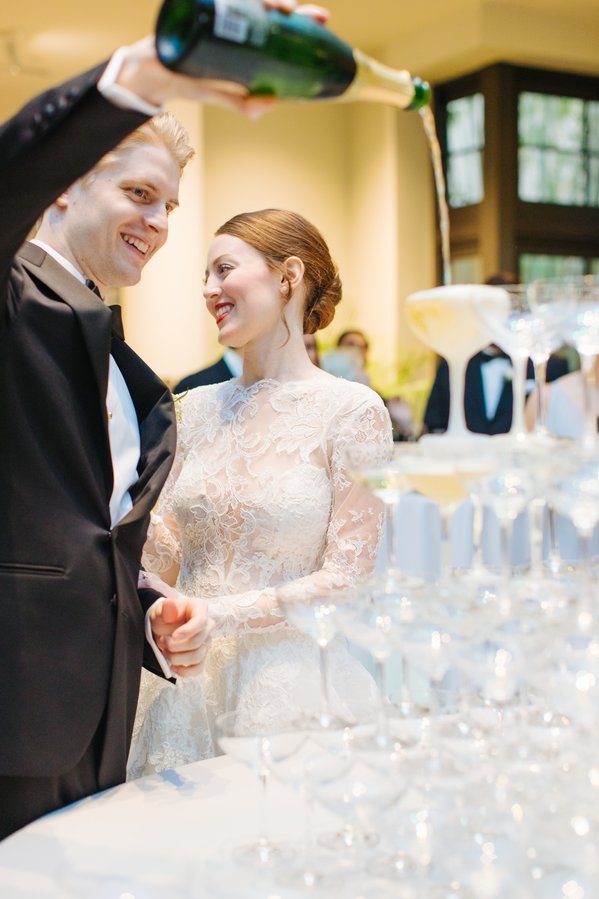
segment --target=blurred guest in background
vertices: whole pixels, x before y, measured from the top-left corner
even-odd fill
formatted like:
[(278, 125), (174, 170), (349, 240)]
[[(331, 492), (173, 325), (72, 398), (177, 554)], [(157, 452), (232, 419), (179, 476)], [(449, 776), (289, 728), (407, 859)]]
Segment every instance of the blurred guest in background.
[(314, 334), (304, 334), (303, 338), (305, 347), (309, 358), (313, 365), (320, 367), (320, 362), (318, 346)]
[(365, 368), (367, 363), (367, 356), (369, 348), (369, 344), (367, 339), (363, 332), (359, 330), (347, 330), (338, 337), (336, 346), (340, 349), (348, 349), (357, 350), (361, 356), (362, 362), (362, 367)]
[(399, 442), (411, 440), (415, 438), (414, 424), (412, 412), (410, 405), (399, 395), (395, 395), (385, 400), (385, 404), (389, 412), (392, 424), (394, 442)]
[(200, 386), (222, 383), (240, 375), (242, 371), (243, 365), (240, 353), (229, 347), (220, 359), (214, 364), (184, 377), (173, 387), (173, 393), (178, 394), (194, 388)]
[(364, 370), (361, 354), (356, 350), (349, 347), (343, 348), (335, 349), (323, 355), (321, 366), (323, 370), (337, 377), (344, 378), (345, 380), (358, 382), (370, 386), (368, 376)]
[(359, 382), (370, 386), (370, 379), (366, 371), (367, 357), (369, 346), (368, 340), (362, 331), (351, 329), (343, 332), (337, 339), (335, 349), (326, 354), (322, 361), (322, 367), (329, 373), (347, 380)]

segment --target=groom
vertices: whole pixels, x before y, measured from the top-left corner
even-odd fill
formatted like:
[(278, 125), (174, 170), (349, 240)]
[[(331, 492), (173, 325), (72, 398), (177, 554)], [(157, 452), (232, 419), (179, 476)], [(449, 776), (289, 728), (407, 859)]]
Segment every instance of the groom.
[[(184, 130), (168, 115), (148, 121), (168, 98), (183, 96), (244, 110), (247, 101), (167, 71), (157, 62), (152, 39), (118, 50), (110, 62), (38, 97), (0, 129), (0, 344), (0, 500), (0, 839), (45, 813), (124, 780), (142, 663), (180, 677), (199, 673), (212, 627), (204, 602), (163, 600), (154, 591), (137, 589), (140, 560), (150, 515), (171, 466), (175, 445), (175, 422), (169, 390), (123, 340), (103, 299), (109, 289), (136, 284), (147, 261), (166, 241), (169, 214), (177, 205), (180, 174), (191, 153)], [(41, 225), (34, 241), (22, 243), (42, 213)]]

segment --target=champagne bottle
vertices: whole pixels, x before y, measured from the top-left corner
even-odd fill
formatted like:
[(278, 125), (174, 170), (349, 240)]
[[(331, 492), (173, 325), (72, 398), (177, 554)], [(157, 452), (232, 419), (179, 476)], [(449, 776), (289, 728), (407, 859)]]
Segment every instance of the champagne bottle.
[(421, 79), (383, 65), (342, 41), (325, 27), (306, 16), (265, 9), (260, 0), (165, 0), (160, 10), (156, 28), (156, 46), (159, 59), (168, 69), (194, 77), (234, 82), (246, 87), (250, 95), (309, 100), (325, 99), (377, 101), (408, 109), (417, 109), (430, 103), (430, 86)]

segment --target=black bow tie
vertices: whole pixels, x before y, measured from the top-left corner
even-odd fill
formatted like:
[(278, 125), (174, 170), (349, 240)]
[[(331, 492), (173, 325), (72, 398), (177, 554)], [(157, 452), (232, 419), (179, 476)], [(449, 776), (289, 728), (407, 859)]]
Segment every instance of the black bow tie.
[(102, 300), (102, 296), (96, 284), (90, 279), (85, 279), (85, 286), (98, 296)]
[(509, 356), (503, 352), (493, 354), (482, 351), (480, 355), (481, 355), (480, 363), (481, 365), (494, 360), (498, 359), (509, 360)]
[(112, 334), (122, 341), (126, 340), (125, 339), (122, 317), (121, 305), (112, 305), (108, 307), (110, 309), (112, 316)]
[[(110, 311), (112, 315), (112, 334), (124, 342), (125, 339), (122, 319), (121, 305), (112, 305), (107, 307)], [(85, 284), (86, 286), (101, 299), (103, 299), (96, 284), (90, 279), (86, 279)]]

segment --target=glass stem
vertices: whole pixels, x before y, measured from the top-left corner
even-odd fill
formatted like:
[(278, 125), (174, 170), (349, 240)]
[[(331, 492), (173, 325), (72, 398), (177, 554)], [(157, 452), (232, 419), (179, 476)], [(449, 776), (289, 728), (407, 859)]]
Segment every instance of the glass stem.
[(581, 596), (582, 594), (581, 611), (584, 613), (592, 613), (594, 603), (594, 599), (592, 587), (591, 554), (590, 546), (593, 531), (590, 529), (579, 529), (580, 548), (581, 558)]
[(513, 402), (512, 423), (510, 431), (511, 435), (519, 439), (523, 439), (527, 433), (525, 422), (525, 393), (526, 381), (527, 361), (527, 357), (514, 356), (512, 362), (513, 366), (512, 389)]
[(374, 671), (375, 681), (378, 689), (382, 704), (384, 704), (387, 700), (385, 689), (385, 659), (381, 659), (379, 656), (374, 659)]
[(402, 653), (401, 660), (401, 675), (402, 679), (401, 688), (401, 705), (409, 709), (412, 703), (412, 698), (410, 686), (410, 667), (408, 659), (404, 652)]
[(509, 598), (512, 568), (511, 563), (511, 522), (508, 518), (500, 521), (501, 564), (501, 591), (503, 604), (509, 603)]
[(397, 527), (396, 529), (397, 502), (385, 502), (385, 528), (386, 542), (387, 568), (394, 571), (398, 566)]
[(441, 547), (440, 572), (439, 583), (447, 585), (450, 583), (453, 569), (452, 564), (451, 523), (454, 506), (440, 505), (441, 529)]
[(548, 558), (550, 570), (554, 576), (560, 571), (561, 560), (557, 536), (556, 517), (555, 511), (550, 505), (547, 509), (549, 537), (549, 549)]
[(260, 791), (259, 828), (258, 844), (261, 850), (266, 849), (270, 847), (268, 820), (267, 795), (267, 791), (268, 773), (261, 759), (260, 766), (260, 770), (258, 775)]
[(547, 358), (544, 357), (538, 360), (533, 359), (533, 363), (535, 376), (536, 394), (536, 411), (535, 430), (537, 434), (544, 434), (546, 431), (546, 393), (545, 388), (546, 384), (547, 362)]
[(530, 508), (531, 536), (530, 559), (530, 572), (534, 577), (541, 578), (543, 575), (543, 533), (544, 511), (546, 507), (546, 502), (543, 497), (537, 496), (531, 503)]
[(473, 492), (469, 496), (472, 507), (472, 546), (471, 569), (474, 571), (480, 571), (484, 568), (483, 555), (482, 538), (484, 522), (484, 506), (478, 493)]
[(461, 436), (468, 433), (465, 416), (464, 407), (464, 394), (466, 369), (468, 360), (447, 360), (449, 369), (450, 402), (449, 405), (449, 417), (447, 433), (453, 436)]
[(597, 429), (597, 409), (596, 394), (595, 355), (585, 354), (581, 356), (581, 365), (584, 381), (584, 410), (585, 414), (582, 438), (582, 445), (585, 450), (590, 451), (594, 449), (596, 443)]
[(319, 661), (321, 685), (321, 718), (328, 719), (330, 715), (330, 706), (328, 684), (328, 666), (327, 645), (319, 642)]
[(312, 828), (314, 804), (314, 800), (311, 795), (307, 784), (304, 790), (305, 812), (304, 853), (305, 857), (304, 859), (302, 880), (307, 887), (312, 888), (316, 885), (316, 874), (314, 870), (312, 858), (313, 854), (312, 849)]
[(380, 738), (385, 739), (387, 735), (387, 718), (385, 714), (385, 706), (388, 700), (386, 693), (385, 677), (386, 671), (386, 659), (374, 658), (374, 671), (375, 679), (379, 694), (379, 708), (377, 722), (377, 733)]

